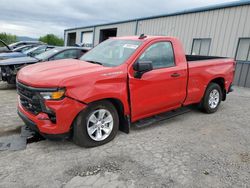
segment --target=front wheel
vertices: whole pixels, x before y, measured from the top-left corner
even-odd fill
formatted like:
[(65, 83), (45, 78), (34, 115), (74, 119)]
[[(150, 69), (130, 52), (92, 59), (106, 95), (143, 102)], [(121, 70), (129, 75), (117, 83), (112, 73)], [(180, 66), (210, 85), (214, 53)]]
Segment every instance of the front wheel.
[(204, 96), (200, 104), (201, 110), (207, 113), (213, 113), (217, 111), (222, 99), (222, 92), (221, 88), (218, 84), (214, 83), (210, 83), (207, 88)]
[(112, 140), (116, 135), (118, 130), (119, 124), (119, 119), (117, 111), (113, 104), (108, 101), (99, 101), (101, 102), (96, 102), (91, 104), (84, 110), (79, 114), (74, 123), (73, 132), (73, 139), (74, 143), (80, 146), (87, 147), (93, 147), (101, 145), (106, 143)]

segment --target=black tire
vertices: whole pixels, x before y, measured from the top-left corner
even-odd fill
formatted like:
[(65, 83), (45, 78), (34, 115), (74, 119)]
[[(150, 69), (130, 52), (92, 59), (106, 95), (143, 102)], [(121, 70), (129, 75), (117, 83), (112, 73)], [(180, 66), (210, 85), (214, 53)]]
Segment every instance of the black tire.
[[(82, 147), (94, 147), (102, 145), (107, 143), (114, 139), (117, 133), (119, 126), (119, 119), (118, 114), (116, 109), (112, 103), (108, 101), (98, 101), (100, 102), (95, 102), (89, 105), (87, 108), (80, 112), (73, 124), (73, 142), (78, 145)], [(90, 115), (98, 109), (104, 109), (109, 111), (113, 118), (113, 128), (108, 137), (105, 139), (101, 141), (96, 141), (92, 139), (88, 133), (87, 128), (88, 118), (89, 120)]]
[[(218, 84), (214, 83), (210, 83), (207, 88), (205, 92), (204, 96), (200, 104), (200, 107), (202, 111), (209, 114), (212, 113), (216, 112), (218, 109), (222, 99), (222, 92), (221, 88)], [(210, 93), (215, 90), (219, 93), (219, 98), (217, 99), (219, 99), (218, 103), (216, 107), (212, 108), (209, 104)]]

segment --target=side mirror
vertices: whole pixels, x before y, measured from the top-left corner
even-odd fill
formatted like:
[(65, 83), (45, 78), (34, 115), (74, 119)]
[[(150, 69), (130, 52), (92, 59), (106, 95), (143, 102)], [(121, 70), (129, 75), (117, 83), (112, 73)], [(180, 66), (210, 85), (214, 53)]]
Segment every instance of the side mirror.
[(136, 71), (134, 75), (135, 78), (141, 78), (143, 74), (152, 70), (153, 70), (152, 61), (136, 61), (138, 62), (134, 63), (133, 67), (134, 71)]

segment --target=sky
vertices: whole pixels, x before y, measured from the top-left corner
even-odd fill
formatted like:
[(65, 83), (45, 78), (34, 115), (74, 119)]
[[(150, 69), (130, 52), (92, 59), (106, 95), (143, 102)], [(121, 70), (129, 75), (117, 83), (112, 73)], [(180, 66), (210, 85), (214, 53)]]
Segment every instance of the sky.
[(104, 23), (114, 22), (124, 20), (157, 15), (171, 13), (199, 7), (201, 7), (229, 2), (234, 0), (159, 0), (84, 0), (0, 0), (0, 32), (4, 32), (21, 36), (26, 36), (36, 38), (51, 33), (63, 38), (64, 29), (72, 28)]

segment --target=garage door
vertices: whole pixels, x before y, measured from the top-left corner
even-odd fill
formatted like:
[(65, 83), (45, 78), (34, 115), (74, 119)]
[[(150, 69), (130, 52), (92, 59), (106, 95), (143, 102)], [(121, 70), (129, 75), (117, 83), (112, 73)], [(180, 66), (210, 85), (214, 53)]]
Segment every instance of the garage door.
[(240, 38), (238, 44), (236, 55), (236, 59), (237, 63), (236, 66), (236, 70), (234, 80), (234, 84), (239, 86), (246, 87), (250, 88), (250, 38)]
[(93, 45), (93, 32), (83, 32), (82, 35), (82, 39), (81, 43), (82, 43), (84, 47), (92, 47)]

